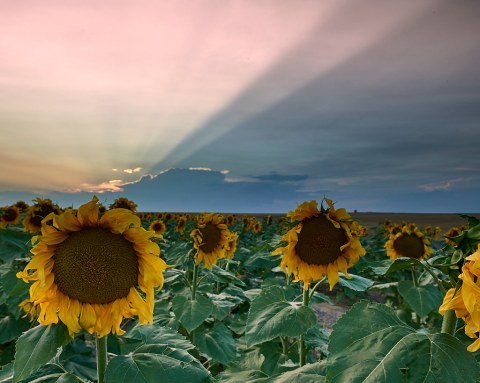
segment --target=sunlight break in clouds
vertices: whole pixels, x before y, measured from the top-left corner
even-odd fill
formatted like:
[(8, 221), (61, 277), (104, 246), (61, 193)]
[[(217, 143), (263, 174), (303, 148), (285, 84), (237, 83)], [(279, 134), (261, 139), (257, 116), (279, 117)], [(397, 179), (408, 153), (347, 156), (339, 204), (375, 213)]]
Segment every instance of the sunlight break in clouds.
[(123, 171), (126, 173), (130, 174), (134, 173), (139, 172), (142, 170), (142, 167), (136, 167), (138, 168), (130, 169), (124, 169)]

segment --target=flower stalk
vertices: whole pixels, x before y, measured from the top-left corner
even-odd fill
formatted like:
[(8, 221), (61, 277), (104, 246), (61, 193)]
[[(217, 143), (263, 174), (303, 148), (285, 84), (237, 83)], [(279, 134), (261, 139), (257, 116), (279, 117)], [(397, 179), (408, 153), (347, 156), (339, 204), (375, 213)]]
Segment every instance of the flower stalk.
[(100, 337), (96, 334), (96, 351), (97, 369), (98, 383), (105, 383), (105, 373), (107, 365), (107, 336)]
[(456, 317), (455, 310), (451, 309), (446, 311), (444, 316), (442, 324), (441, 333), (445, 333), (454, 336), (456, 329), (457, 318)]
[[(301, 334), (299, 338), (299, 357), (300, 367), (304, 366), (306, 361), (306, 352), (307, 352), (304, 340), (304, 334)], [(302, 305), (307, 307), (309, 305), (309, 301), (310, 297), (308, 285), (305, 285), (305, 281), (304, 284), (302, 304)]]

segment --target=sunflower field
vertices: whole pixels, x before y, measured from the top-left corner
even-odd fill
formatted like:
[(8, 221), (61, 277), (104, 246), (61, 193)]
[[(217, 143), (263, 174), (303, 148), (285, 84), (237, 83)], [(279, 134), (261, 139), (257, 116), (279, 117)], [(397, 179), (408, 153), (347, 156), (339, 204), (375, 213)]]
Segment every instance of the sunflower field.
[(0, 208), (0, 382), (65, 383), (180, 383), (213, 382), (236, 383), (399, 382), (471, 383), (480, 381), (480, 220), (465, 214), (463, 227), (453, 227), (444, 233), (440, 228), (419, 227), (413, 222), (382, 222), (368, 229), (329, 199), (304, 202), (284, 216), (227, 215), (215, 213), (192, 214), (163, 212), (139, 213), (134, 202), (122, 197), (106, 208), (96, 197), (76, 209), (60, 207), (50, 200), (38, 198), (30, 205), (22, 201)]

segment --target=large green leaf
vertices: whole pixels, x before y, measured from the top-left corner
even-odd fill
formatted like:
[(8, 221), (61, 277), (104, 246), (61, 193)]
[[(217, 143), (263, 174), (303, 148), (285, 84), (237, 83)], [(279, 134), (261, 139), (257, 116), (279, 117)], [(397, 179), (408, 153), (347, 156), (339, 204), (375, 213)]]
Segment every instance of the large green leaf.
[(403, 280), (398, 282), (397, 288), (399, 293), (412, 309), (422, 318), (424, 317), (433, 311), (437, 311), (442, 302), (443, 297), (438, 288), (433, 285), (419, 286), (415, 286), (411, 280)]
[(349, 274), (351, 278), (347, 278), (342, 275), (341, 275), (339, 280), (338, 285), (349, 288), (350, 289), (356, 291), (365, 291), (371, 287), (374, 283), (372, 280), (353, 274)]
[(16, 320), (12, 315), (8, 315), (0, 319), (0, 344), (6, 343), (15, 339), (24, 331), (28, 328), (28, 321), (23, 318)]
[(29, 376), (40, 367), (44, 365), (55, 356), (57, 352), (57, 348), (67, 343), (70, 339), (64, 325), (61, 324), (57, 325), (48, 325), (50, 326), (39, 325), (22, 334), (16, 342), (16, 351), (14, 365), (14, 376), (13, 383), (17, 382)]
[(479, 375), (478, 365), (473, 355), (466, 351), (465, 345), (457, 339), (447, 334), (431, 334), (421, 331), (417, 331), (401, 321), (390, 307), (376, 303), (360, 302), (352, 307), (333, 327), (329, 347), (330, 352), (326, 381), (330, 383), (356, 382), (371, 383), (381, 383), (426, 382), (430, 383), (443, 382), (469, 383), (478, 381)]
[(321, 383), (325, 382), (325, 367), (324, 363), (320, 362), (321, 363), (308, 364), (302, 367), (282, 374), (275, 379), (272, 383)]
[(172, 309), (180, 323), (190, 332), (195, 329), (207, 319), (213, 311), (214, 307), (213, 303), (207, 298), (197, 293), (196, 300), (192, 300), (184, 296), (178, 295), (173, 298), (172, 303)]
[(29, 381), (29, 383), (80, 383), (82, 382), (79, 378), (72, 374), (67, 372), (62, 372), (64, 373), (58, 373), (46, 375), (33, 380)]
[(148, 345), (140, 347), (135, 353), (124, 356), (117, 356), (110, 360), (106, 370), (106, 383), (155, 383), (159, 382), (166, 383), (175, 383), (184, 382), (195, 383), (208, 382), (212, 379), (210, 373), (192, 356), (188, 352), (184, 350), (172, 348), (164, 345)]
[(29, 240), (31, 239), (31, 235), (22, 231), (14, 229), (0, 229), (0, 263), (8, 263), (12, 261), (17, 258), (22, 258), (27, 257), (30, 255), (29, 251), (30, 247)]
[(190, 341), (176, 331), (167, 327), (160, 327), (148, 325), (137, 325), (125, 335), (120, 338), (123, 344), (122, 348), (122, 352), (127, 353), (133, 351), (142, 345), (157, 344), (167, 345), (171, 347), (187, 350), (194, 348), (194, 347)]
[(248, 347), (273, 339), (279, 336), (299, 336), (315, 325), (317, 321), (314, 311), (310, 307), (302, 306), (301, 303), (287, 301), (285, 294), (282, 288), (277, 286), (271, 286), (260, 293), (252, 302), (249, 312), (246, 325), (246, 342)]
[(236, 344), (231, 332), (224, 324), (217, 322), (212, 328), (204, 332), (195, 332), (193, 341), (201, 353), (205, 354), (214, 360), (227, 365), (236, 355)]
[(372, 267), (372, 270), (378, 275), (384, 275), (400, 270), (407, 268), (417, 267), (424, 267), (419, 260), (412, 258), (405, 257), (401, 257), (396, 259), (391, 263), (384, 266)]

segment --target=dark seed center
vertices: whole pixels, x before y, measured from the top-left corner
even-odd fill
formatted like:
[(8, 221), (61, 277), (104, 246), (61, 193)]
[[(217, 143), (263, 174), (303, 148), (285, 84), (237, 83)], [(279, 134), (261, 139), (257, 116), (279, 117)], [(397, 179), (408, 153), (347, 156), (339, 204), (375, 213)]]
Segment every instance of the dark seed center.
[(120, 234), (115, 234), (106, 229), (95, 227), (72, 233), (65, 241), (58, 245), (55, 251), (53, 272), (56, 284), (61, 291), (68, 296), (76, 299), (83, 303), (96, 303), (101, 304), (108, 303), (128, 295), (131, 287), (137, 285), (138, 275), (138, 258), (132, 244)]
[(220, 241), (221, 237), (221, 230), (214, 224), (209, 222), (205, 226), (205, 228), (199, 228), (202, 236), (202, 242), (200, 246), (202, 251), (209, 253), (213, 251), (218, 245)]
[(413, 234), (403, 234), (395, 240), (393, 246), (396, 252), (402, 256), (417, 259), (421, 258), (424, 254), (424, 245), (422, 239)]
[(341, 228), (335, 228), (331, 222), (324, 216), (319, 216), (304, 220), (302, 229), (298, 235), (298, 241), (295, 247), (296, 254), (306, 263), (316, 265), (326, 265), (335, 261), (341, 254), (340, 247), (347, 243), (348, 241), (345, 231)]

